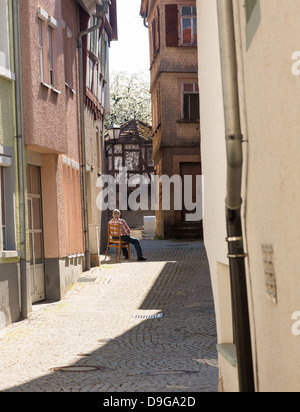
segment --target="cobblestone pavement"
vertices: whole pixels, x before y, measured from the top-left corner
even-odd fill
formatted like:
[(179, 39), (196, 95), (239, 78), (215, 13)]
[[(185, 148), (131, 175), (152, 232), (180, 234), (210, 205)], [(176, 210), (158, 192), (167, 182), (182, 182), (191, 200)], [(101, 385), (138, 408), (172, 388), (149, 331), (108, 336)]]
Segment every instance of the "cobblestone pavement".
[[(83, 274), (78, 283), (72, 286), (64, 299), (56, 303), (44, 303), (34, 306), (34, 310), (28, 319), (11, 325), (0, 332), (0, 391), (29, 392), (175, 392), (217, 392), (218, 382), (218, 370), (216, 344), (215, 316), (207, 261), (203, 243), (196, 242), (143, 240), (142, 245), (148, 262), (136, 262), (134, 252), (132, 262), (123, 261), (119, 264), (111, 260)], [(71, 371), (58, 371), (54, 368), (72, 366)], [(82, 370), (84, 366), (96, 367), (92, 370)]]

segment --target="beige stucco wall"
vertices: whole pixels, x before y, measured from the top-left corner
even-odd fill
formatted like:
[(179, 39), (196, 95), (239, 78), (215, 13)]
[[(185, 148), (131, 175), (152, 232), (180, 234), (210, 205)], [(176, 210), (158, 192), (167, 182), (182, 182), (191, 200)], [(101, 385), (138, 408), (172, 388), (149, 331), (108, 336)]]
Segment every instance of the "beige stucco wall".
[[(279, 1), (265, 0), (260, 2), (262, 20), (248, 53), (243, 46), (243, 68), (245, 79), (245, 98), (247, 129), (249, 159), (247, 191), (247, 213), (246, 218), (250, 273), (256, 334), (258, 389), (262, 391), (300, 391), (300, 375), (298, 367), (300, 360), (299, 346), (300, 340), (291, 333), (292, 314), (299, 309), (300, 296), (299, 273), (299, 212), (300, 190), (298, 161), (300, 152), (299, 139), (300, 125), (298, 109), (300, 101), (300, 78), (293, 75), (291, 71), (293, 52), (299, 50), (299, 21), (300, 15), (299, 2), (295, 0)], [(277, 285), (278, 303), (274, 304), (266, 299), (262, 244), (274, 245), (274, 265)], [(236, 5), (236, 13), (240, 12), (240, 27), (246, 26), (241, 0)], [(243, 45), (245, 44), (245, 31), (241, 30)]]
[[(251, 329), (254, 357), (256, 387), (258, 391), (300, 391), (300, 375), (298, 366), (300, 361), (299, 345), (300, 337), (292, 335), (293, 313), (299, 310), (300, 295), (298, 258), (299, 252), (299, 211), (300, 191), (298, 161), (300, 152), (299, 139), (300, 124), (299, 120), (300, 78), (292, 74), (292, 54), (299, 49), (298, 23), (300, 16), (299, 2), (295, 0), (260, 0), (261, 20), (250, 48), (246, 51), (246, 24), (243, 0), (234, 2), (236, 38), (238, 57), (240, 100), (243, 134), (248, 143), (244, 143), (244, 160), (243, 207), (245, 244), (248, 252), (247, 267)], [(216, 2), (211, 0), (198, 0), (199, 74), (201, 93), (201, 124), (203, 168), (205, 179), (205, 239), (211, 270), (217, 314), (219, 342), (230, 338), (228, 318), (223, 313), (227, 301), (224, 292), (224, 276), (218, 276), (218, 271), (224, 272), (226, 267), (225, 218), (224, 210), (225, 188), (225, 156), (224, 127), (221, 86)], [(265, 244), (273, 246), (274, 252), (273, 258), (277, 285), (277, 303), (273, 303), (267, 298), (262, 248)], [(236, 379), (229, 364), (220, 358), (220, 375), (224, 391), (237, 390)]]

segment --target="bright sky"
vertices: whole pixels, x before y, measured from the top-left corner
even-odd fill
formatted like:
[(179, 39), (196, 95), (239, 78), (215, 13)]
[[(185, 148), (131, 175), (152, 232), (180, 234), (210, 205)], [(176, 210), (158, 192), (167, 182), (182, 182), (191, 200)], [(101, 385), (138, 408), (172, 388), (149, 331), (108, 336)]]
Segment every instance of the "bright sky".
[(110, 71), (112, 72), (125, 71), (131, 73), (137, 73), (142, 72), (150, 76), (149, 71), (150, 66), (149, 57), (149, 50), (148, 29), (144, 26), (142, 17), (140, 15), (141, 0), (117, 0), (118, 18), (118, 41), (111, 42), (110, 55)]

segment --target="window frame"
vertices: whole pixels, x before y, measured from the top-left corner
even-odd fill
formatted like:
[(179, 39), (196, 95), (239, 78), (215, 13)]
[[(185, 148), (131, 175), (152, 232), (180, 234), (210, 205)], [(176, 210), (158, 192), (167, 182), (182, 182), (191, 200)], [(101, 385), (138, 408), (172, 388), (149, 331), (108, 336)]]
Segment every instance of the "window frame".
[[(15, 74), (12, 70), (11, 51), (11, 34), (10, 19), (9, 17), (11, 12), (9, 0), (2, 0), (1, 6), (0, 25), (0, 77), (13, 81), (15, 81)], [(4, 8), (6, 11), (2, 12)]]
[(1, 28), (0, 33), (1, 34), (0, 51), (4, 56), (5, 58), (5, 64), (0, 64), (0, 66), (4, 68), (5, 70), (10, 71), (11, 69), (11, 63), (10, 42), (10, 37), (9, 16), (9, 5), (8, 0), (2, 0), (1, 7), (5, 8), (5, 10), (3, 14), (2, 15), (4, 16), (5, 24), (1, 24)]
[(61, 95), (61, 92), (56, 89), (57, 78), (56, 55), (56, 30), (58, 27), (58, 22), (43, 9), (40, 6), (38, 9), (38, 43), (40, 51), (40, 81), (42, 85), (50, 89), (56, 93)]
[(48, 68), (49, 72), (49, 84), (53, 87), (55, 87), (55, 79), (54, 60), (54, 31), (52, 26), (48, 25), (48, 38), (49, 44), (48, 42), (49, 47), (48, 52), (49, 64)]
[(74, 89), (74, 85), (73, 64), (73, 57), (74, 59), (73, 50), (73, 35), (71, 30), (63, 23), (64, 25), (63, 30), (64, 52), (65, 77), (65, 84), (70, 91), (74, 93), (76, 93)]
[[(180, 46), (186, 47), (197, 46), (197, 11), (196, 6), (190, 5), (181, 5), (179, 6), (180, 26)], [(191, 30), (191, 42), (189, 43), (184, 42), (184, 30), (183, 21), (188, 19), (190, 20)], [(184, 8), (190, 8), (191, 10), (191, 14), (184, 14), (183, 11)], [(192, 13), (195, 12), (195, 14)]]
[(41, 82), (45, 82), (45, 58), (44, 54), (45, 50), (44, 33), (44, 24), (43, 20), (39, 19), (38, 23), (39, 35), (39, 39), (40, 59), (40, 72)]
[[(15, 171), (12, 165), (13, 165), (14, 153), (12, 148), (3, 146), (0, 145), (0, 166), (3, 172), (3, 192), (0, 186), (0, 217), (1, 221), (0, 240), (0, 260), (8, 258), (18, 258), (19, 254), (16, 248), (17, 243), (16, 234), (15, 196)], [(5, 233), (3, 237), (2, 222), (3, 212), (5, 215)]]
[[(181, 121), (186, 122), (199, 122), (200, 120), (200, 111), (199, 90), (199, 85), (197, 81), (193, 81), (189, 80), (191, 81), (182, 81), (181, 84)], [(198, 101), (197, 99), (199, 110), (199, 114), (198, 118), (195, 119), (191, 118), (191, 101), (189, 104), (189, 110), (188, 108), (189, 114), (188, 118), (186, 118), (185, 115), (186, 110), (185, 109), (185, 96), (192, 96), (190, 95), (197, 96), (198, 96)], [(186, 85), (191, 85), (193, 90), (187, 91), (189, 90), (185, 90), (185, 86), (188, 86)]]

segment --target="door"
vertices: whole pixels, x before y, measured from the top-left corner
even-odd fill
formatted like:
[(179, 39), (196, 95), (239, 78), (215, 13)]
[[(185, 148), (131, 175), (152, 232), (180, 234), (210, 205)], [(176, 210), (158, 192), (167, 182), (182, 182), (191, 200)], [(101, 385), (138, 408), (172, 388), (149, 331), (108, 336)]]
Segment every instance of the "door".
[(185, 201), (184, 197), (185, 191), (185, 187), (184, 176), (192, 176), (192, 199), (189, 200), (196, 204), (197, 197), (196, 176), (202, 175), (201, 174), (201, 163), (197, 162), (188, 162), (186, 163), (181, 163), (180, 166), (180, 171), (183, 184), (183, 195), (182, 216), (182, 222), (186, 222), (187, 221), (186, 214), (194, 214), (196, 211), (196, 207), (193, 211), (185, 209)]
[(44, 257), (43, 236), (42, 213), (41, 179), (40, 167), (28, 165), (27, 170), (28, 206), (29, 237), (30, 247), (30, 256), (31, 288), (32, 303), (44, 300), (46, 296), (45, 289)]

